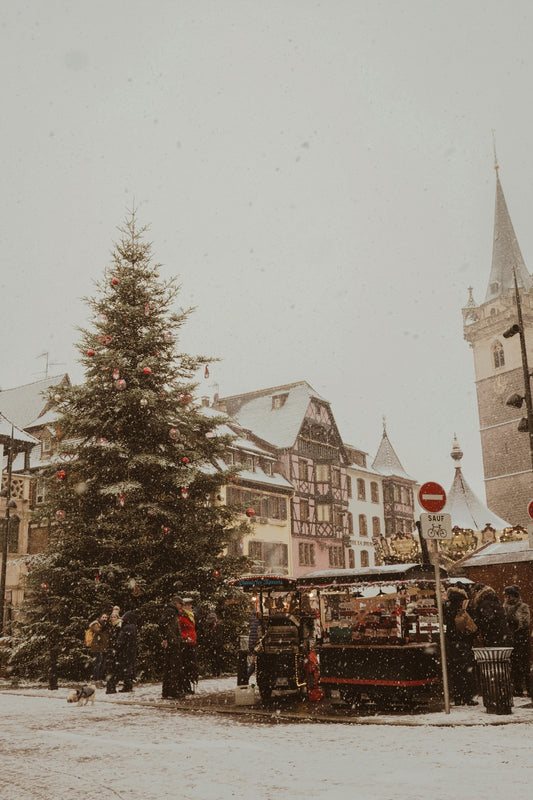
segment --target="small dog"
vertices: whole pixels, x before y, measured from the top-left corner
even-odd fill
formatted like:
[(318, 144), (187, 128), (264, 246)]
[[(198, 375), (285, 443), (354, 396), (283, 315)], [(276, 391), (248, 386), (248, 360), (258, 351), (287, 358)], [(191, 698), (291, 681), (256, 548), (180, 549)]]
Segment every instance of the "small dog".
[(90, 702), (93, 706), (94, 704), (96, 689), (94, 685), (85, 684), (77, 689), (67, 698), (67, 702), (72, 703), (77, 703), (78, 706), (86, 705)]

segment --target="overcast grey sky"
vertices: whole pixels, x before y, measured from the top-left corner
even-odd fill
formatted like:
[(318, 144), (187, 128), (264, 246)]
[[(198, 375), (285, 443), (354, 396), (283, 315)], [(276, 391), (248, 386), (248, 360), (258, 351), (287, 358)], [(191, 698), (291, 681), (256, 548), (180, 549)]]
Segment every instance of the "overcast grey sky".
[(141, 223), (149, 224), (156, 260), (164, 264), (163, 274), (178, 274), (183, 284), (182, 304), (199, 306), (181, 341), (185, 349), (222, 359), (210, 372), (222, 395), (304, 379), (330, 401), (344, 440), (376, 455), (385, 414), (389, 436), (406, 470), (417, 480), (451, 484), (454, 469), (449, 455), (455, 431), (465, 452), (464, 473), (474, 489), (484, 498), (472, 355), (463, 339), (461, 312), (472, 284), (477, 302), (484, 298), (491, 260), (495, 182), (491, 130), (495, 129), (502, 185), (526, 263), (532, 269), (533, 135), (531, 104), (533, 8), (529, 2), (348, 0), (224, 0), (105, 0), (85, 4), (63, 0), (2, 2), (0, 62), (3, 81), (1, 127), (2, 335), (2, 389), (36, 380), (44, 374), (43, 350), (50, 353), (50, 374), (68, 371), (75, 381), (82, 377), (73, 345), (89, 311), (81, 300), (103, 274), (118, 226), (135, 200)]

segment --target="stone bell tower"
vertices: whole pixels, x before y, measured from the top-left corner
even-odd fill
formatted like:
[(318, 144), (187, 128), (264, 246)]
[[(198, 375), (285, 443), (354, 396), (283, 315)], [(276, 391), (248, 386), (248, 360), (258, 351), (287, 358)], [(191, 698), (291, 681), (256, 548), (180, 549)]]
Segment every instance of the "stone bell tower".
[(525, 405), (520, 408), (506, 406), (506, 401), (513, 392), (524, 396), (524, 376), (519, 335), (506, 338), (502, 335), (511, 326), (518, 323), (515, 276), (521, 308), (528, 363), (533, 366), (533, 280), (525, 265), (510, 217), (499, 176), (499, 166), (496, 162), (496, 191), (492, 261), (488, 285), (484, 301), (477, 305), (470, 287), (466, 307), (462, 310), (464, 337), (473, 349), (475, 377), (487, 504), (490, 509), (513, 525), (520, 524), (526, 526), (530, 520), (527, 511), (528, 504), (533, 498), (533, 475), (528, 432), (518, 430), (518, 426), (527, 415)]

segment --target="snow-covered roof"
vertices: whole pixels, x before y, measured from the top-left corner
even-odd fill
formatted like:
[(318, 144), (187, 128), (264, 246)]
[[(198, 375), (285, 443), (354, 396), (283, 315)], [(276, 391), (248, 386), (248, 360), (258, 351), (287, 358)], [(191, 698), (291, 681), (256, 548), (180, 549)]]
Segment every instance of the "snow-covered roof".
[(67, 374), (46, 378), (22, 386), (0, 391), (0, 412), (21, 428), (26, 428), (31, 424), (35, 425), (37, 420), (44, 411), (47, 403), (46, 392), (52, 387), (66, 383), (70, 385), (70, 381)]
[[(262, 439), (277, 447), (291, 447), (296, 440), (311, 399), (317, 399), (328, 404), (305, 380), (245, 394), (223, 398), (219, 401), (226, 406), (228, 413), (236, 419), (238, 423)], [(282, 401), (277, 408), (273, 402), (273, 397), (281, 397)]]
[(1, 413), (0, 414), (0, 440), (5, 441), (10, 439), (12, 434), (15, 442), (29, 444), (38, 442), (34, 437), (27, 433), (15, 424), (8, 418)]
[(513, 563), (520, 562), (529, 562), (533, 561), (533, 549), (530, 545), (528, 540), (523, 540), (519, 541), (497, 542), (487, 544), (461, 561), (461, 567), (487, 566), (495, 564)]
[(375, 458), (372, 464), (373, 469), (385, 476), (392, 476), (404, 478), (408, 480), (413, 480), (405, 471), (388, 437), (386, 430), (384, 426), (382, 439)]
[(451, 487), (447, 495), (447, 501), (443, 511), (451, 514), (452, 526), (479, 531), (483, 530), (488, 523), (496, 530), (501, 530), (512, 526), (493, 512), (489, 510), (487, 506), (479, 500), (469, 486), (464, 477), (460, 466), (456, 466), (454, 479)]

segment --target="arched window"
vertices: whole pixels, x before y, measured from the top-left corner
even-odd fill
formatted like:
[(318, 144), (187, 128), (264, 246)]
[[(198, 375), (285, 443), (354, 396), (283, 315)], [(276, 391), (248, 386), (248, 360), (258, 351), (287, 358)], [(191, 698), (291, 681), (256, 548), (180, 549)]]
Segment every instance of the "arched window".
[(498, 369), (505, 365), (504, 352), (503, 346), (501, 342), (498, 341), (493, 344), (492, 349), (494, 368)]
[(368, 551), (362, 549), (360, 553), (361, 567), (368, 567), (369, 565), (369, 555)]

